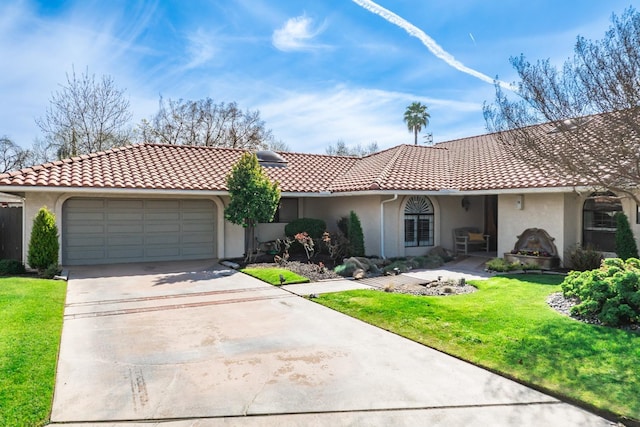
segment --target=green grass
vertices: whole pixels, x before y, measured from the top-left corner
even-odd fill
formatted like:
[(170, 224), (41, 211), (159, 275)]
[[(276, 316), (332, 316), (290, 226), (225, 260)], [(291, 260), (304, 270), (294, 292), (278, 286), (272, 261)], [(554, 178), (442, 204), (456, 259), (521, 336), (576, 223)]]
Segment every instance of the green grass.
[(61, 333), (66, 282), (26, 278), (0, 278), (0, 426), (41, 426), (47, 423), (50, 415), (54, 386), (57, 357)]
[(321, 295), (317, 302), (362, 320), (442, 351), (502, 373), (522, 381), (615, 414), (638, 420), (640, 415), (640, 334), (604, 327), (589, 325), (558, 314), (546, 304), (546, 296), (559, 290), (563, 276), (527, 275), (495, 277), (486, 281), (473, 282), (480, 290), (472, 294), (444, 297), (422, 297), (373, 291), (353, 291)]
[[(246, 268), (239, 271), (271, 284), (274, 285), (304, 283), (310, 282), (308, 278), (301, 276), (286, 269), (276, 268)], [(284, 276), (285, 282), (281, 284), (280, 275)]]

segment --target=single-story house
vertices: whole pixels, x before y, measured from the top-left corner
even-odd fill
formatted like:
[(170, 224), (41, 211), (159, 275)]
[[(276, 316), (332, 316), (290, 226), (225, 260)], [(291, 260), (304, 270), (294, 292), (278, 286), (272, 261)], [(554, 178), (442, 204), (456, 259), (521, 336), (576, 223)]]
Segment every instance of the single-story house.
[[(425, 146), (401, 145), (361, 158), (285, 152), (266, 154), (263, 166), (268, 176), (280, 184), (282, 199), (273, 223), (258, 225), (257, 236), (261, 242), (284, 236), (285, 223), (302, 216), (324, 219), (331, 231), (336, 229), (336, 221), (353, 210), (361, 217), (367, 254), (388, 257), (420, 255), (437, 245), (454, 250), (453, 229), (471, 226), (490, 236), (491, 249), (499, 254), (512, 250), (518, 235), (528, 228), (542, 228), (552, 236), (561, 258), (570, 247), (578, 243), (594, 243), (605, 251), (613, 251), (613, 213), (622, 209), (630, 217), (635, 234), (639, 231), (637, 206), (631, 199), (611, 197), (562, 179), (548, 177), (508, 154), (493, 134), (488, 134)], [(238, 257), (243, 255), (244, 229), (225, 221), (223, 211), (229, 200), (224, 178), (244, 151), (239, 149), (149, 144), (139, 144), (53, 162), (0, 175), (0, 191), (20, 196), (24, 202), (23, 257), (25, 262), (32, 220), (42, 205), (55, 212), (60, 232), (60, 264), (68, 265)]]

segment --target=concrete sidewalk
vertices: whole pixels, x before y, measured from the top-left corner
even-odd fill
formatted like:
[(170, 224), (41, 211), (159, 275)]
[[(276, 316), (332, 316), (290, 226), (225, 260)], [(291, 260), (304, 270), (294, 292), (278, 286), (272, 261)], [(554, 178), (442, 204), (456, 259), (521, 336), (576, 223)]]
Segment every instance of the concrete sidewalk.
[(183, 271), (170, 271), (169, 266), (85, 269), (71, 269), (52, 417), (53, 426), (147, 426), (149, 422), (168, 427), (205, 426), (320, 426), (329, 425), (378, 426), (455, 425), (530, 426), (546, 425), (571, 426), (603, 426), (612, 424), (588, 412), (464, 362), (349, 317), (242, 274), (209, 266), (185, 264)]

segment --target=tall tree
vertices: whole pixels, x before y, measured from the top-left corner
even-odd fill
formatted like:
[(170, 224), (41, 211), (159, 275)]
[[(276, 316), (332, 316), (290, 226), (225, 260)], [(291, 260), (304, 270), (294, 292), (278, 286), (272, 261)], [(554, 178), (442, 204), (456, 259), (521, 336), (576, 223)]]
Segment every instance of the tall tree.
[(341, 156), (346, 156), (363, 157), (376, 152), (380, 150), (379, 149), (377, 142), (373, 142), (368, 145), (364, 147), (359, 144), (354, 146), (349, 146), (342, 140), (338, 140), (335, 145), (331, 143), (325, 150), (326, 154), (330, 155)]
[(31, 159), (31, 151), (23, 149), (18, 145), (7, 137), (0, 137), (0, 173), (8, 172), (9, 171), (23, 168), (27, 166)]
[(404, 120), (407, 125), (409, 131), (414, 133), (414, 144), (417, 145), (418, 139), (418, 133), (429, 124), (430, 115), (427, 110), (427, 106), (419, 102), (414, 102), (408, 106), (404, 114)]
[(241, 110), (235, 102), (227, 104), (223, 102), (217, 104), (210, 98), (195, 100), (164, 100), (161, 96), (158, 111), (149, 121), (144, 120), (140, 126), (142, 137), (145, 142), (153, 142), (171, 144), (254, 149), (263, 149), (274, 143), (271, 131), (265, 128), (265, 122), (261, 120), (259, 111)]
[(124, 90), (117, 88), (111, 76), (103, 76), (99, 80), (87, 70), (78, 76), (73, 68), (71, 75), (66, 75), (66, 84), (60, 85), (60, 89), (52, 94), (45, 116), (35, 120), (43, 133), (48, 146), (46, 152), (54, 151), (61, 158), (105, 150), (115, 146), (124, 145), (129, 139), (129, 125), (131, 120), (130, 105)]
[(247, 230), (245, 234), (245, 259), (249, 259), (255, 250), (255, 226), (259, 223), (272, 221), (280, 200), (280, 190), (277, 182), (272, 183), (265, 174), (259, 163), (256, 155), (252, 153), (244, 153), (240, 159), (232, 168), (226, 179), (230, 197), (230, 201), (224, 212), (227, 220), (243, 227)]
[(485, 103), (484, 112), (488, 130), (496, 133), (497, 138), (512, 155), (552, 176), (573, 178), (576, 183), (602, 187), (634, 197), (634, 190), (640, 186), (640, 14), (630, 7), (620, 16), (612, 15), (611, 24), (603, 39), (594, 41), (578, 36), (573, 57), (566, 60), (562, 68), (556, 68), (548, 59), (530, 63), (524, 56), (512, 57), (511, 62), (520, 77), (515, 94), (506, 93), (496, 84), (496, 100), (491, 104)]

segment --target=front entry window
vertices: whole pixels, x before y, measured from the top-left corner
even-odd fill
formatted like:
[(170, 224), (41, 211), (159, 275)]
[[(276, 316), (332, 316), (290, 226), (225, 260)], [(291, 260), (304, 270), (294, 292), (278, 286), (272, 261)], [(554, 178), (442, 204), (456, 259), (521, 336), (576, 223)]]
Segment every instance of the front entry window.
[(605, 193), (594, 193), (589, 196), (585, 202), (583, 208), (583, 246), (592, 245), (596, 250), (607, 252), (615, 252), (616, 214), (622, 211), (622, 206), (620, 200), (614, 193), (607, 192)]
[(434, 246), (434, 214), (433, 205), (427, 197), (421, 196), (413, 196), (408, 201), (405, 207), (404, 214), (404, 235), (405, 247)]

